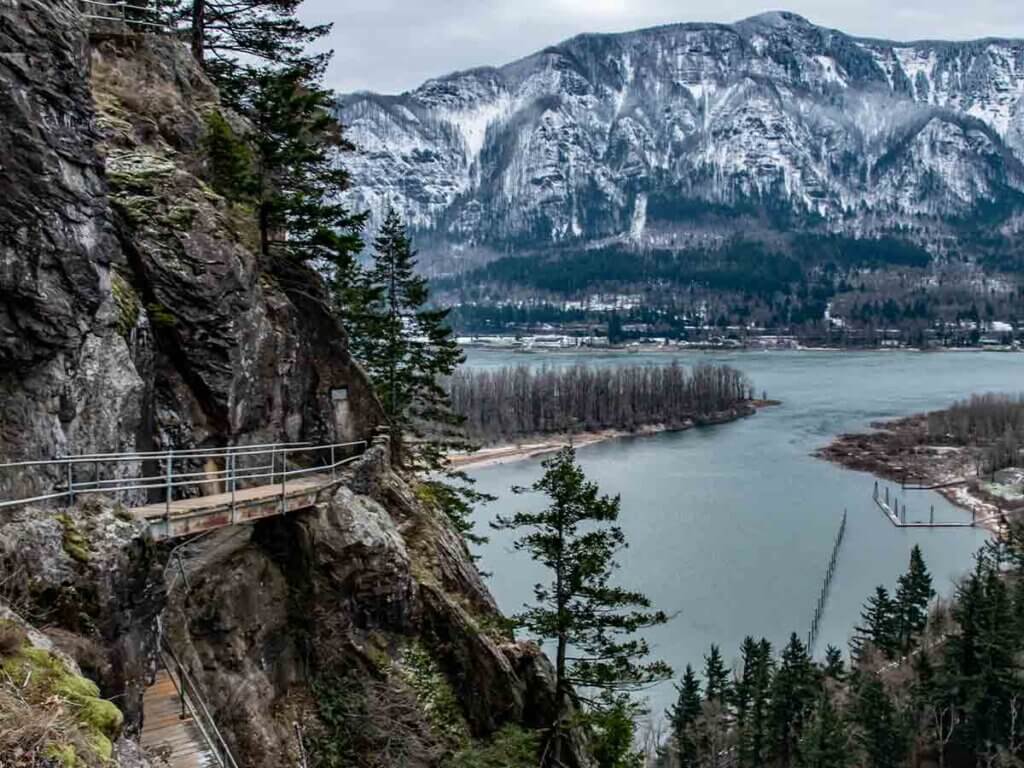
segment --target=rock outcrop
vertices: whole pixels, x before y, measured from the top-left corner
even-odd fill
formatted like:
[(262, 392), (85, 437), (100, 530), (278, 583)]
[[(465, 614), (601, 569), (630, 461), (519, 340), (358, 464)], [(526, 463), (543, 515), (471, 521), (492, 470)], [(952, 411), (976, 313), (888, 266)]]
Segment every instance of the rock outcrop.
[[(170, 37), (135, 35), (88, 41), (85, 24), (70, 0), (30, 0), (0, 7), (2, 49), (17, 52), (0, 58), (0, 158), (0, 378), (0, 454), (8, 459), (35, 459), (77, 453), (213, 446), (287, 440), (353, 440), (370, 436), (383, 417), (365, 379), (348, 355), (346, 336), (330, 313), (318, 277), (305, 267), (261, 264), (253, 247), (253, 214), (229, 203), (203, 183), (205, 118), (220, 108), (217, 93), (184, 48)], [(351, 417), (343, 425), (335, 418), (330, 392), (346, 387)], [(53, 480), (22, 473), (22, 492)], [(4, 475), (0, 489), (15, 482)]]
[[(222, 111), (217, 94), (184, 47), (169, 37), (131, 34), (89, 38), (72, 0), (23, 0), (0, 6), (0, 172), (0, 457), (6, 461), (72, 453), (214, 446), (286, 440), (369, 439), (382, 421), (381, 410), (330, 312), (319, 277), (306, 267), (263, 264), (253, 243), (252, 212), (226, 201), (204, 182), (203, 132), (210, 113)], [(156, 668), (161, 636), (175, 650), (208, 701), (220, 729), (245, 767), (295, 765), (301, 749), (324, 764), (438, 766), (495, 736), (526, 745), (551, 720), (554, 704), (550, 665), (535, 645), (514, 640), (458, 535), (417, 485), (391, 466), (391, 445), (381, 439), (311, 511), (201, 536), (179, 550), (157, 545), (114, 499), (80, 496), (71, 508), (0, 509), (0, 611), (17, 613), (43, 629), (0, 649), (2, 660), (20, 664), (26, 637), (54, 649), (82, 679), (83, 700), (104, 713), (101, 748), (84, 765), (145, 766), (134, 740), (143, 720), (142, 693)], [(53, 486), (57, 479), (31, 470), (0, 477), (4, 498)], [(348, 416), (339, 420), (331, 400), (334, 388), (347, 388)], [(54, 706), (75, 702), (58, 691)], [(586, 764), (575, 751), (569, 765)]]
[(217, 718), (227, 724), (232, 746), (248, 766), (268, 767), (295, 763), (301, 738), (306, 750), (315, 753), (331, 740), (344, 739), (353, 765), (434, 766), (509, 725), (535, 730), (549, 724), (554, 708), (552, 669), (535, 644), (514, 641), (462, 543), (439, 514), (418, 498), (413, 486), (390, 468), (387, 448), (379, 445), (365, 457), (348, 482), (322, 498), (315, 512), (215, 534), (187, 549), (186, 580), (174, 579), (164, 623), (178, 655), (202, 684)]

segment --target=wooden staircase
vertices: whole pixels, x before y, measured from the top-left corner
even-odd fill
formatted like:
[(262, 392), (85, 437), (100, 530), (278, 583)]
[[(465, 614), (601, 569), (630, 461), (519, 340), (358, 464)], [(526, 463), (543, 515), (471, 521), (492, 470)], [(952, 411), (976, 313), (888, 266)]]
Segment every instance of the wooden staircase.
[(215, 768), (219, 765), (198, 726), (186, 707), (186, 717), (182, 718), (181, 698), (172, 678), (166, 669), (160, 669), (156, 676), (154, 684), (145, 691), (143, 700), (144, 714), (141, 744), (151, 755), (158, 756), (164, 760), (154, 764), (173, 768)]

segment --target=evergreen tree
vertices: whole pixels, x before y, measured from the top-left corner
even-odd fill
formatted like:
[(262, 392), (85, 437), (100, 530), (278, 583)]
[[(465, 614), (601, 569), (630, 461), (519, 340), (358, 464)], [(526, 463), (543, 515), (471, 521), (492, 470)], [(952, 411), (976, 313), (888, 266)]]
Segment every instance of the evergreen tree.
[(946, 644), (945, 671), (950, 677), (952, 699), (961, 722), (954, 739), (982, 759), (1008, 742), (1012, 725), (1013, 705), (1021, 690), (1018, 673), (1017, 656), (1019, 641), (1015, 633), (1012, 604), (1007, 586), (1000, 573), (998, 563), (980, 556), (975, 570), (959, 588), (953, 614), (959, 629), (949, 637)]
[[(559, 710), (551, 730), (550, 765), (560, 765), (563, 745), (563, 714), (575, 687), (589, 691), (624, 692), (667, 678), (672, 671), (665, 663), (645, 661), (649, 648), (644, 640), (633, 636), (638, 630), (668, 621), (664, 613), (651, 610), (650, 600), (642, 594), (612, 585), (611, 578), (618, 567), (615, 554), (627, 545), (622, 530), (614, 524), (618, 518), (621, 499), (600, 494), (596, 484), (588, 480), (577, 463), (574, 449), (568, 446), (543, 462), (544, 474), (529, 490), (547, 495), (550, 505), (538, 512), (519, 512), (509, 517), (498, 516), (495, 528), (520, 532), (514, 547), (528, 552), (549, 573), (551, 581), (534, 586), (535, 604), (528, 607), (514, 619), (537, 637), (554, 641), (556, 702)], [(583, 700), (591, 706), (601, 707), (600, 697)]]
[(813, 714), (801, 738), (797, 764), (803, 768), (846, 768), (852, 764), (851, 745), (846, 723), (836, 710), (827, 691), (822, 691)]
[(738, 747), (739, 763), (742, 768), (759, 768), (767, 762), (770, 744), (769, 734), (774, 664), (771, 645), (765, 638), (756, 643), (749, 637), (742, 646), (743, 668), (737, 694), (737, 723), (739, 743)]
[(885, 587), (879, 586), (873, 596), (868, 600), (862, 613), (862, 625), (855, 627), (856, 633), (853, 643), (853, 649), (856, 656), (860, 657), (863, 653), (865, 642), (869, 642), (889, 659), (895, 658), (899, 647), (896, 608)]
[(725, 666), (719, 647), (712, 643), (708, 654), (705, 658), (705, 667), (704, 671), (705, 683), (705, 698), (709, 701), (716, 701), (723, 703), (727, 701), (729, 693), (729, 674)]
[(306, 26), (297, 17), (296, 13), (302, 0), (178, 0), (170, 7), (179, 24), (189, 29), (193, 56), (202, 64), (221, 91), (222, 100), (234, 106), (251, 81), (252, 73), (269, 65), (284, 67), (325, 63), (329, 55), (310, 55), (305, 52), (306, 46), (329, 33), (331, 24)]
[(266, 268), (278, 263), (326, 262), (342, 269), (350, 268), (352, 257), (363, 247), (361, 235), (367, 214), (353, 214), (339, 199), (349, 185), (349, 176), (339, 163), (340, 155), (354, 148), (343, 136), (340, 126), (330, 113), (331, 94), (319, 86), (322, 69), (298, 66), (287, 69), (261, 69), (254, 75), (252, 87), (245, 94), (242, 109), (253, 125), (254, 187), (261, 252)]
[(670, 749), (674, 750), (679, 768), (697, 768), (699, 764), (697, 744), (694, 732), (695, 725), (702, 712), (700, 684), (692, 667), (688, 663), (681, 681), (676, 687), (678, 698), (667, 714), (671, 732), (671, 740)]
[(927, 622), (929, 604), (934, 594), (931, 576), (926, 567), (919, 546), (915, 544), (911, 552), (908, 571), (899, 578), (895, 599), (895, 608), (897, 616), (898, 641), (899, 647), (904, 654), (909, 653), (916, 639), (923, 631)]
[(254, 164), (252, 152), (244, 137), (237, 134), (228, 121), (220, 111), (212, 111), (207, 117), (203, 141), (210, 183), (214, 190), (233, 202), (251, 199), (255, 191), (253, 174)]
[(773, 753), (784, 768), (793, 764), (796, 757), (798, 744), (805, 723), (817, 695), (817, 682), (814, 668), (804, 645), (794, 632), (782, 654), (779, 666), (774, 676), (770, 714), (770, 729)]
[(829, 678), (841, 683), (845, 677), (845, 668), (842, 653), (839, 648), (831, 645), (826, 646), (824, 674)]
[(905, 725), (895, 705), (878, 677), (872, 674), (859, 674), (855, 680), (852, 708), (852, 717), (856, 726), (854, 739), (862, 755), (863, 768), (901, 768), (905, 759), (907, 744)]
[(373, 260), (360, 291), (366, 300), (360, 310), (361, 316), (350, 321), (353, 328), (351, 347), (355, 357), (362, 363), (381, 400), (388, 419), (397, 437), (414, 439), (409, 455), (413, 469), (433, 471), (445, 468), (447, 451), (463, 445), (458, 430), (461, 420), (451, 409), (449, 397), (441, 383), (442, 378), (450, 375), (465, 358), (447, 323), (448, 310), (430, 308), (427, 281), (416, 273), (416, 256), (404, 226), (396, 211), (390, 210), (374, 242)]

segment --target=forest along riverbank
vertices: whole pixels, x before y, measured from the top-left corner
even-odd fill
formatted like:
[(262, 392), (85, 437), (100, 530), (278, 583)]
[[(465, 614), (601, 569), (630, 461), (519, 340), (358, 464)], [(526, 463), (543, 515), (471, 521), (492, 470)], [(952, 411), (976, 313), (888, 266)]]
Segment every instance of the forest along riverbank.
[(577, 447), (582, 447), (622, 438), (648, 436), (671, 432), (681, 432), (692, 428), (726, 423), (754, 415), (761, 408), (781, 405), (781, 400), (757, 399), (723, 412), (696, 419), (692, 419), (671, 426), (664, 424), (643, 425), (631, 430), (609, 429), (569, 434), (565, 433), (539, 435), (516, 442), (487, 446), (471, 452), (457, 452), (449, 455), (450, 464), (457, 469), (479, 468), (498, 465), (540, 457), (555, 452), (570, 443)]
[(1024, 437), (1024, 400), (1010, 396), (986, 395), (973, 397), (943, 410), (918, 414), (894, 420), (871, 422), (872, 432), (843, 434), (816, 452), (817, 456), (848, 468), (872, 473), (910, 488), (928, 488), (938, 492), (954, 505), (973, 513), (980, 524), (996, 532), (1007, 516), (1024, 514), (1024, 454), (1020, 451)]

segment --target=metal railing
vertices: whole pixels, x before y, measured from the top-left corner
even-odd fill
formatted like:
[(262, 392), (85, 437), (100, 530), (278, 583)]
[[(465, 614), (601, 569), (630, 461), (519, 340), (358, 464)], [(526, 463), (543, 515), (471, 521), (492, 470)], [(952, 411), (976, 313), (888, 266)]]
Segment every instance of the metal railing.
[(61, 478), (46, 492), (18, 498), (0, 499), (0, 508), (64, 499), (71, 506), (79, 496), (90, 494), (112, 495), (120, 501), (129, 494), (161, 497), (168, 515), (175, 500), (212, 495), (210, 491), (230, 495), (230, 506), (235, 508), (237, 492), (251, 487), (280, 484), (282, 499), (286, 496), (288, 479), (329, 472), (334, 480), (339, 468), (355, 459), (365, 451), (366, 441), (320, 444), (305, 442), (234, 446), (212, 449), (186, 449), (154, 452), (82, 454), (55, 459), (1, 463), (0, 473), (32, 473)]
[(95, 21), (121, 24), (127, 26), (136, 26), (158, 31), (171, 31), (173, 27), (168, 12), (161, 9), (161, 0), (154, 0), (149, 5), (141, 4), (144, 0), (129, 2), (125, 0), (77, 0), (82, 17), (90, 21)]
[(206, 743), (221, 768), (240, 768), (218, 728), (198, 688), (172, 648), (163, 632), (161, 619), (157, 617), (158, 650), (161, 661), (178, 693), (181, 709), (181, 719), (192, 718)]

